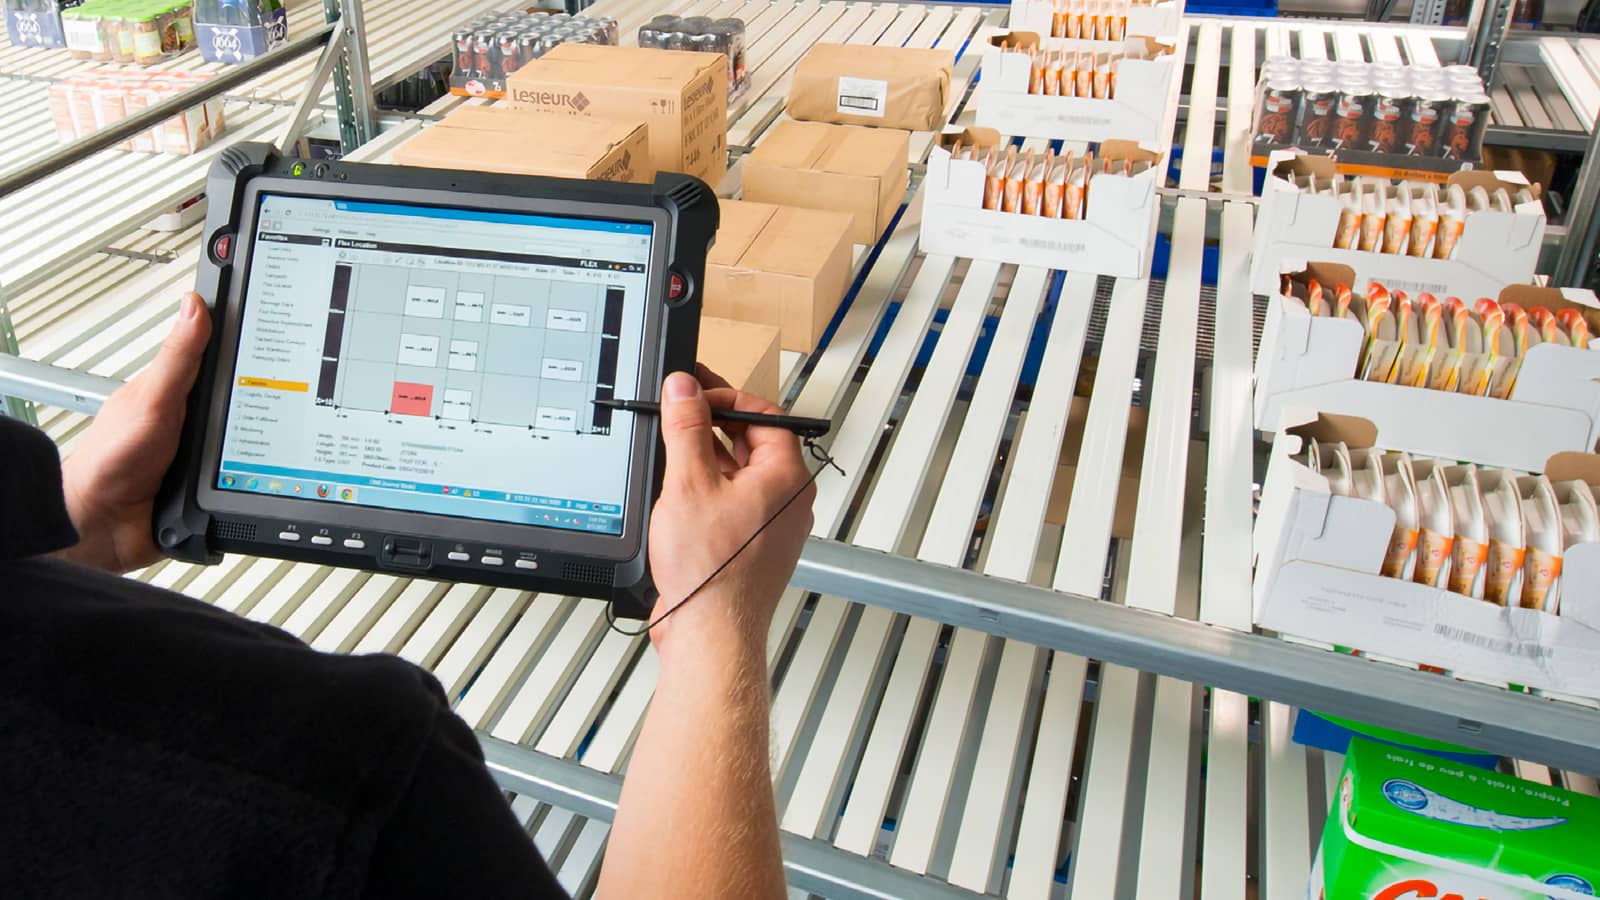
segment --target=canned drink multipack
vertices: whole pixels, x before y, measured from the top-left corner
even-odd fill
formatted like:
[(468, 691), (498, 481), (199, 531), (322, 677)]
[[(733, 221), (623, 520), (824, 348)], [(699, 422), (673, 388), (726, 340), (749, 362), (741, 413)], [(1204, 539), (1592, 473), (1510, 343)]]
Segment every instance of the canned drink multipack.
[[(1419, 67), (1349, 61), (1301, 60), (1278, 56), (1265, 60), (1257, 90), (1254, 142), (1261, 146), (1298, 147), (1305, 150), (1351, 152), (1478, 161), (1488, 114), (1488, 102), (1476, 71), (1467, 66)], [(1294, 113), (1286, 120), (1283, 115), (1292, 107)]]
[(506, 78), (561, 43), (584, 43), (616, 45), (619, 32), (618, 22), (612, 17), (573, 16), (566, 13), (516, 13), (485, 14), (451, 32), (452, 71), (450, 78), (450, 91), (458, 95), (503, 98)]
[(746, 27), (743, 20), (736, 18), (714, 19), (702, 16), (684, 17), (661, 15), (640, 26), (638, 33), (638, 45), (643, 48), (722, 53), (728, 59), (729, 96), (731, 100), (745, 89), (748, 79), (746, 61)]

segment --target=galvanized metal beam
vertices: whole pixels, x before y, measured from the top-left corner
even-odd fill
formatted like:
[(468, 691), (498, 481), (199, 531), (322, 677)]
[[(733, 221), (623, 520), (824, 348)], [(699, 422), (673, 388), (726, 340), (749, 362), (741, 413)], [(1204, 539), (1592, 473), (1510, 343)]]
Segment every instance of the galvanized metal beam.
[(792, 583), (802, 588), (1108, 662), (1371, 723), (1585, 773), (1600, 774), (1600, 711), (1312, 648), (1263, 635), (1249, 634), (1191, 621), (824, 540), (810, 539)]

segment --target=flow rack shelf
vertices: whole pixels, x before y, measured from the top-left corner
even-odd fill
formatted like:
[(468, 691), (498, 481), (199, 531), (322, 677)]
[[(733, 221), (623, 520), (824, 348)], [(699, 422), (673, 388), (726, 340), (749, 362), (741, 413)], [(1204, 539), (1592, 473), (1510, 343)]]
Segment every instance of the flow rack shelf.
[[(362, 5), (371, 60), (374, 88), (380, 90), (442, 58), (448, 31), (455, 23), (467, 20), (484, 11), (504, 8), (507, 4), (493, 0), (432, 0), (424, 5), (396, 0), (366, 0)], [(11, 46), (0, 33), (0, 80), (31, 81), (43, 85), (87, 71), (115, 64), (73, 59), (63, 51)], [(299, 59), (261, 78), (239, 92), (241, 98), (284, 105), (295, 105), (302, 98), (307, 77), (316, 61), (314, 56)], [(288, 33), (292, 37), (324, 21), (323, 0), (287, 0)], [(191, 52), (149, 68), (154, 71), (221, 72), (228, 67), (204, 61), (199, 52)], [(331, 87), (327, 89), (323, 100), (331, 102)]]
[[(0, 302), (77, 266), (90, 254), (150, 221), (153, 217), (198, 194), (211, 159), (228, 143), (246, 140), (278, 141), (317, 61), (313, 54), (290, 62), (245, 86), (226, 101), (228, 129), (220, 142), (191, 157), (106, 151), (0, 200), (0, 234), (8, 236), (0, 246)], [(57, 144), (47, 103), (50, 84), (105, 64), (74, 60), (63, 51), (11, 46), (0, 33), (0, 174), (15, 170), (50, 153)], [(419, 15), (415, 5), (398, 0), (368, 0), (365, 7), (370, 58), (375, 84), (381, 87), (411, 74), (441, 56), (440, 26), (433, 16), (464, 19), (498, 5), (488, 0), (453, 0), (429, 4), (429, 15)], [(290, 34), (320, 23), (323, 6), (314, 0), (290, 0)], [(227, 67), (205, 63), (196, 51), (156, 67), (172, 71), (221, 72)]]
[[(848, 475), (821, 478), (813, 541), (771, 627), (768, 660), (774, 686), (773, 759), (787, 868), (797, 896), (974, 898), (1299, 897), (1342, 759), (1289, 741), (1294, 705), (1345, 712), (1506, 753), (1524, 776), (1600, 794), (1600, 711), (1279, 641), (1251, 630), (1250, 536), (1254, 445), (1250, 399), (1254, 302), (1247, 285), (1251, 228), (1249, 128), (1257, 66), (1278, 42), (1314, 48), (1318, 32), (1294, 22), (1192, 18), (1185, 27), (1187, 118), (1173, 129), (1184, 160), (1222, 162), (1184, 166), (1171, 201), (1171, 267), (1165, 280), (1115, 279), (922, 254), (917, 247), (918, 190), (884, 241), (859, 255), (860, 277), (826, 346), (808, 359), (790, 358), (789, 408), (836, 423), (830, 449)], [(233, 556), (214, 568), (164, 562), (136, 576), (292, 632), (324, 651), (396, 653), (433, 671), (482, 740), (494, 772), (565, 885), (581, 896), (591, 891), (630, 751), (659, 672), (649, 640), (608, 631), (600, 602)], [(198, 251), (195, 236), (138, 234), (36, 278), (10, 300), (22, 355), (116, 380), (133, 375), (159, 346)], [(752, 88), (731, 110), (730, 145), (753, 147), (779, 118), (792, 66), (819, 40), (957, 49), (955, 122), (976, 73), (976, 45), (1004, 28), (1003, 8), (720, 0), (604, 0), (591, 11), (618, 17), (624, 37), (657, 12), (743, 17), (749, 24)], [(1116, 473), (1126, 462), (1141, 473), (1132, 539), (1111, 538), (1118, 479), (1078, 477), (1062, 521), (1045, 522), (1075, 386), (1092, 386), (1078, 471)], [(1434, 46), (1434, 31), (1320, 28), (1324, 52), (1415, 61)], [(40, 423), (70, 453), (89, 421), (80, 413), (44, 408)], [(351, 157), (379, 161), (428, 122), (414, 120), (389, 131)], [(1149, 420), (1141, 456), (1131, 461), (1125, 430), (1135, 403)], [(1208, 237), (1219, 248), (1216, 291), (1200, 284)], [(913, 140), (913, 163), (921, 163), (934, 137)], [(443, 99), (429, 113), (484, 100)], [(737, 161), (721, 191), (738, 190)]]

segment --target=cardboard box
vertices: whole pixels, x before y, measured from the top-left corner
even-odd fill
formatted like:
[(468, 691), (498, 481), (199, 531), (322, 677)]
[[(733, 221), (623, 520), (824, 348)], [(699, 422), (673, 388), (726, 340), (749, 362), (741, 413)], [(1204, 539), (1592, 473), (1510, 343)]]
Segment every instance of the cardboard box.
[[(1140, 474), (1142, 467), (1148, 420), (1148, 410), (1130, 406), (1126, 438), (1111, 529), (1112, 537), (1132, 540), (1137, 507)], [(1045, 519), (1047, 523), (1061, 525), (1065, 523), (1070, 504), (1090, 403), (1088, 398), (1074, 397), (1070, 406), (1060, 461), (1051, 489)]]
[[(1326, 158), (1293, 153), (1274, 153), (1262, 196), (1253, 249), (1251, 286), (1254, 293), (1271, 294), (1277, 290), (1282, 273), (1303, 268), (1311, 259), (1350, 265), (1362, 285), (1370, 279), (1412, 294), (1426, 291), (1441, 296), (1455, 295), (1469, 302), (1481, 296), (1495, 296), (1506, 286), (1531, 282), (1542, 246), (1546, 224), (1542, 205), (1537, 201), (1520, 205), (1513, 213), (1482, 211), (1469, 213), (1452, 258), (1445, 260), (1332, 248), (1342, 203), (1334, 196), (1305, 194), (1290, 180), (1297, 175), (1332, 176), (1337, 168)], [(1446, 181), (1468, 187), (1517, 189), (1530, 186), (1520, 173), (1467, 171), (1453, 173)]]
[(928, 131), (940, 128), (948, 105), (955, 55), (952, 51), (866, 45), (817, 44), (804, 56), (794, 70), (787, 103), (787, 114), (799, 120)]
[(1592, 896), (1600, 871), (1590, 848), (1600, 828), (1600, 800), (1564, 789), (1464, 767), (1406, 750), (1361, 740), (1353, 741), (1319, 845), (1306, 898), (1373, 898), (1377, 900), (1420, 900), (1424, 898), (1492, 898), (1496, 900), (1583, 900)]
[(554, 114), (507, 108), (464, 106), (398, 147), (393, 160), (400, 165), (473, 170), (619, 182), (652, 183), (656, 174), (649, 155), (647, 129), (643, 122), (617, 119), (575, 119)]
[(779, 394), (780, 360), (779, 329), (773, 326), (703, 315), (701, 319), (698, 346), (698, 361), (738, 389), (776, 403), (780, 402)]
[(1532, 184), (1540, 187), (1540, 195), (1549, 194), (1555, 177), (1557, 162), (1555, 154), (1549, 151), (1510, 147), (1486, 146), (1483, 152), (1483, 168), (1490, 170), (1507, 170), (1519, 172)]
[[(1379, 435), (1372, 423), (1359, 418), (1307, 412), (1290, 422), (1274, 441), (1254, 531), (1256, 624), (1283, 634), (1357, 648), (1366, 653), (1445, 669), (1462, 676), (1504, 684), (1512, 683), (1568, 695), (1600, 698), (1600, 544), (1580, 544), (1567, 549), (1563, 560), (1560, 616), (1534, 609), (1507, 608), (1440, 589), (1378, 574), (1397, 519), (1386, 503), (1332, 494), (1327, 478), (1293, 458), (1311, 437), (1325, 443), (1342, 440), (1355, 449), (1375, 446)], [(1537, 466), (1554, 481), (1578, 479), (1600, 483), (1600, 457), (1587, 454), (1559, 455)]]
[(1160, 155), (1128, 142), (1106, 142), (1098, 149), (1102, 154), (1152, 163), (1152, 168), (1132, 176), (1102, 173), (1091, 176), (1085, 219), (1059, 219), (982, 209), (985, 174), (982, 161), (952, 159), (950, 148), (958, 141), (964, 146), (988, 147), (1000, 144), (1000, 134), (992, 129), (971, 129), (942, 135), (937, 146), (931, 151), (923, 184), (923, 202), (920, 245), (927, 252), (1136, 278), (1149, 275), (1161, 203), (1154, 192), (1158, 183)]
[[(1127, 21), (1125, 35), (1129, 37), (1145, 36), (1163, 38), (1175, 36), (1184, 11), (1184, 0), (1167, 0), (1151, 5), (1126, 7)], [(1016, 30), (1033, 32), (1042, 36), (1051, 34), (1052, 15), (1056, 4), (1051, 0), (1011, 0), (1009, 26)]]
[[(208, 74), (100, 68), (52, 84), (48, 92), (53, 123), (60, 143), (70, 143), (167, 100), (212, 77)], [(208, 147), (227, 128), (223, 97), (217, 97), (176, 114), (172, 118), (116, 146), (119, 150), (139, 152), (164, 152), (174, 155), (188, 155)]]
[(656, 171), (687, 173), (715, 187), (726, 173), (727, 61), (719, 54), (563, 43), (507, 78), (506, 92), (513, 106), (569, 116), (646, 122), (651, 158)]
[(902, 131), (784, 120), (772, 128), (764, 140), (744, 159), (743, 198), (750, 201), (814, 209), (831, 209), (851, 214), (855, 219), (852, 231), (854, 243), (875, 245), (906, 196), (909, 134)]
[(783, 349), (808, 353), (815, 349), (849, 286), (852, 273), (852, 218), (845, 213), (727, 200), (721, 200), (722, 217), (716, 241), (707, 260), (703, 307), (704, 314), (780, 327)]
[(1087, 142), (1114, 140), (1134, 141), (1151, 150), (1160, 150), (1169, 140), (1171, 104), (1176, 100), (1171, 88), (1176, 58), (1173, 46), (1147, 38), (1130, 39), (1123, 44), (1127, 55), (1118, 64), (1114, 99), (1102, 99), (1037, 95), (1028, 93), (1031, 72), (1030, 47), (1095, 47), (1103, 52), (1107, 42), (1089, 42), (1042, 38), (1036, 32), (1019, 31), (993, 36), (983, 48), (982, 77), (977, 88), (977, 124), (1004, 134)]
[[(1551, 455), (1564, 451), (1589, 451), (1600, 441), (1600, 350), (1541, 344), (1528, 350), (1508, 400), (1359, 380), (1356, 368), (1366, 336), (1360, 322), (1326, 316), (1311, 317), (1302, 302), (1278, 295), (1270, 299), (1257, 358), (1254, 403), (1257, 429), (1273, 432), (1305, 410), (1361, 416), (1375, 424), (1381, 447), (1440, 457), (1538, 472)], [(1600, 328), (1600, 304), (1589, 291), (1552, 289), (1521, 285), (1499, 291), (1499, 298), (1522, 306), (1580, 310), (1593, 328)], [(1315, 262), (1306, 272), (1324, 284), (1348, 282), (1354, 273), (1346, 266)]]
[[(1337, 173), (1350, 177), (1366, 177), (1446, 184), (1450, 176), (1473, 164), (1457, 159), (1380, 154), (1353, 150), (1335, 150), (1307, 156), (1326, 161)], [(1303, 153), (1298, 147), (1258, 143), (1253, 146), (1250, 162), (1256, 178), (1263, 178), (1270, 163), (1270, 154), (1281, 152)]]

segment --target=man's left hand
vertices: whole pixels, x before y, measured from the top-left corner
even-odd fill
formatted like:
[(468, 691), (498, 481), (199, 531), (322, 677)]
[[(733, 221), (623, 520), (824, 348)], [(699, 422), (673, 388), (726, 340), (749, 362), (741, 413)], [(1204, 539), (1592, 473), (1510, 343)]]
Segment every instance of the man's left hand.
[(197, 294), (184, 296), (176, 323), (152, 363), (108, 399), (75, 450), (63, 463), (63, 483), (69, 514), (82, 540), (61, 556), (78, 563), (120, 573), (150, 565), (161, 557), (152, 535), (153, 504), (162, 479), (175, 457), (185, 416), (187, 396), (196, 379), (211, 330), (209, 312)]

